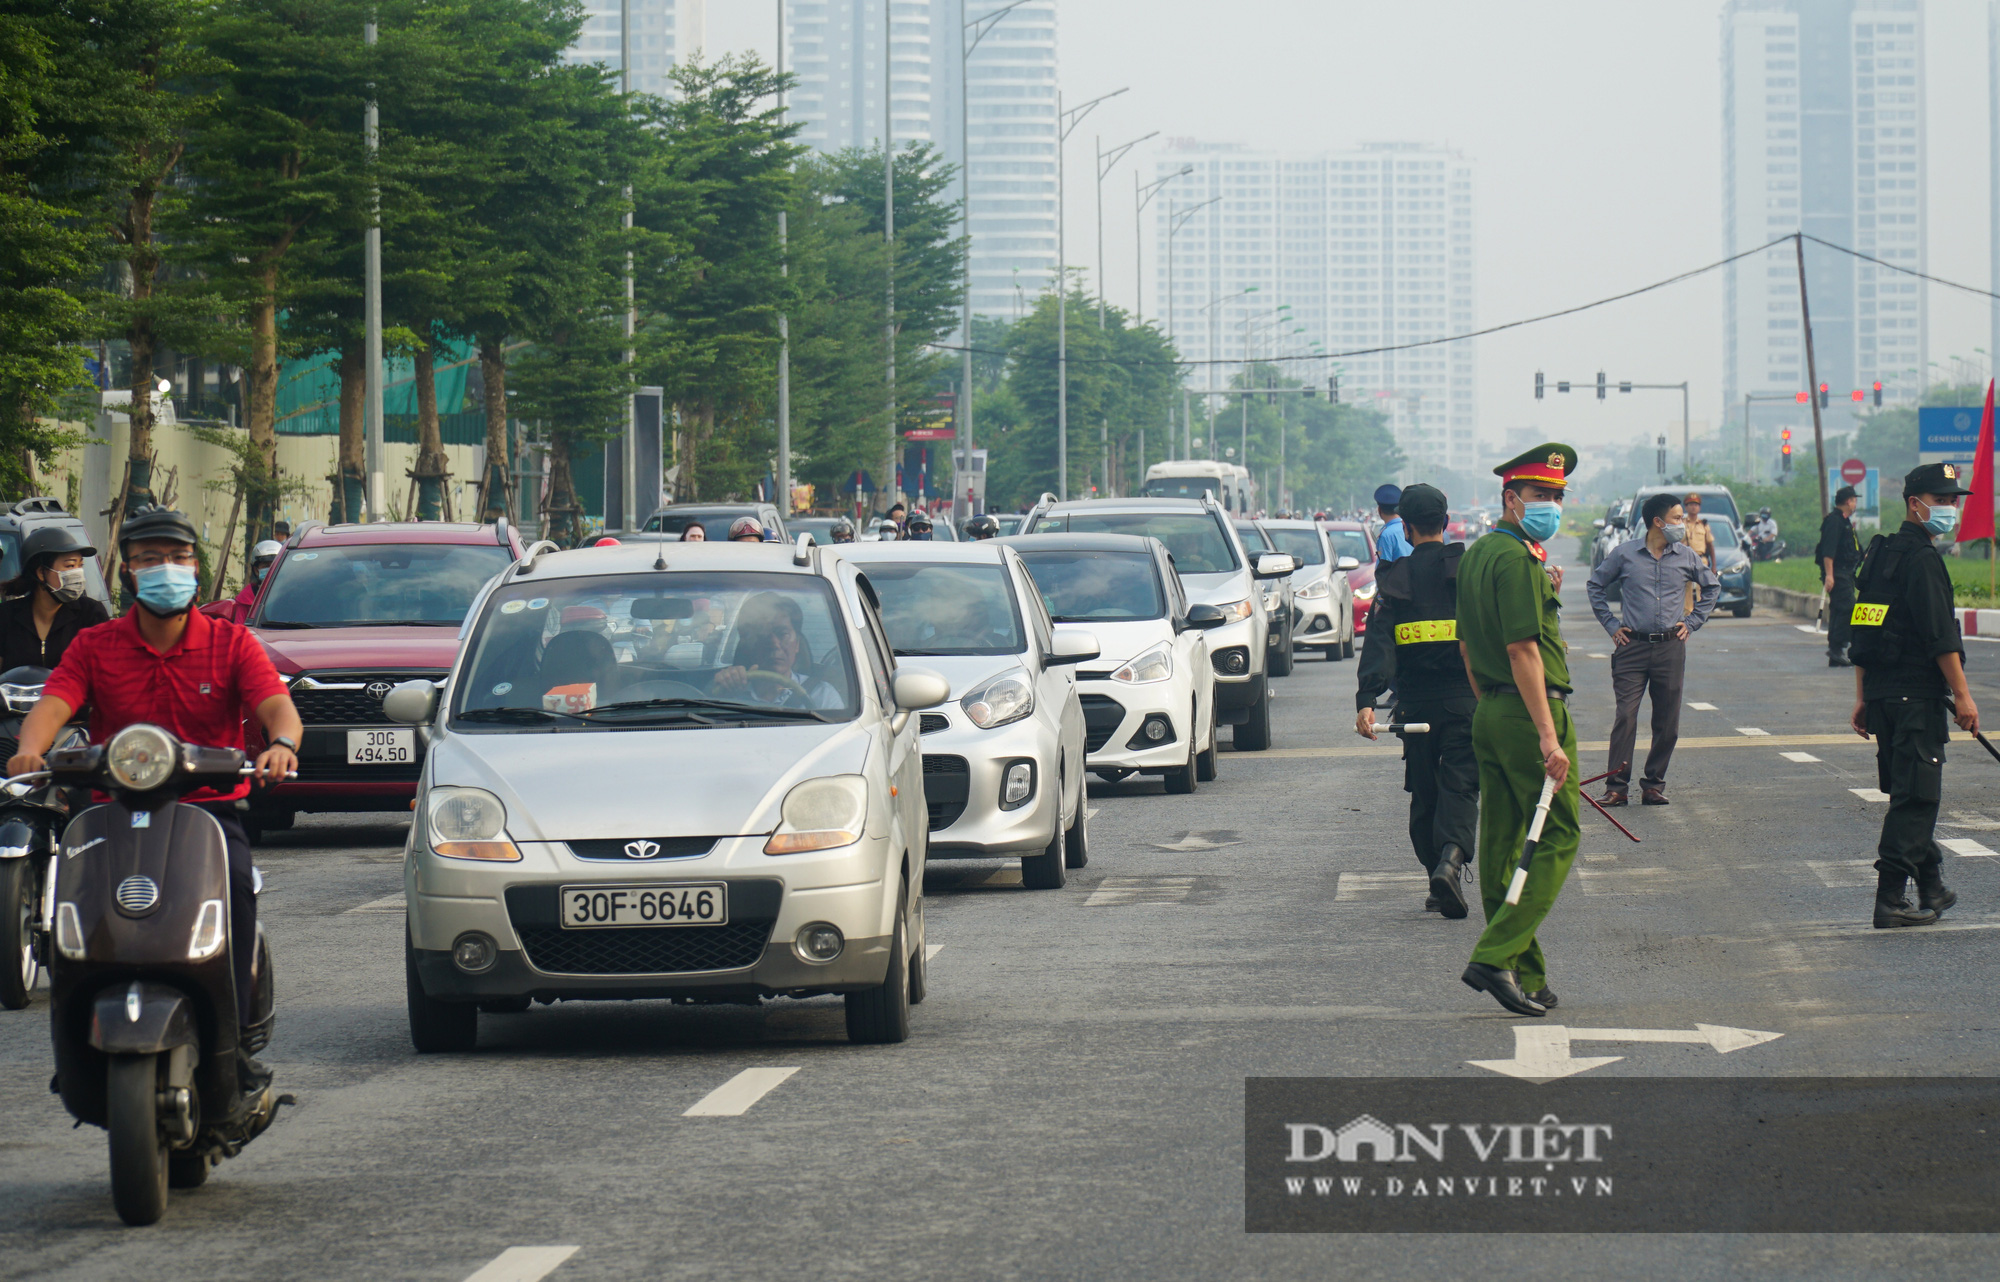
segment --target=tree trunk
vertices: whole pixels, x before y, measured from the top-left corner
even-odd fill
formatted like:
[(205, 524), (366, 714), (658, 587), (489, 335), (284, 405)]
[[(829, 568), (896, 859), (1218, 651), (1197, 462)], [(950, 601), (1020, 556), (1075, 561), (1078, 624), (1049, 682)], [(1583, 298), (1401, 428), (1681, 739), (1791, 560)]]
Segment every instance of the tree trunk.
[(481, 509), (477, 516), (478, 521), (489, 523), (508, 515), (508, 501), (511, 491), (508, 465), (510, 461), (505, 387), (506, 361), (501, 338), (493, 337), (481, 340), (479, 350), (483, 382), (486, 437), (485, 451), (486, 463), (481, 488)]
[(425, 326), (426, 337), (414, 353), (414, 377), (418, 410), (418, 455), (413, 474), (418, 486), (416, 519), (424, 521), (443, 520), (444, 494), (448, 463), (442, 447), (435, 383), (435, 342), (429, 335), (430, 326)]
[(276, 345), (277, 313), (277, 272), (274, 265), (263, 270), (258, 297), (251, 307), (251, 363), (244, 376), (246, 381), (246, 417), (251, 450), (246, 521), (246, 548), (273, 536), (277, 477), (275, 415), (278, 363)]
[(363, 519), (365, 485), (365, 354), (359, 342), (350, 341), (341, 351), (338, 368), (340, 381), (339, 404), (339, 429), (336, 474), (333, 480), (332, 523), (358, 523)]
[(545, 514), (548, 524), (548, 538), (565, 547), (575, 547), (581, 540), (581, 508), (576, 498), (571, 467), (572, 439), (567, 432), (551, 431), (547, 456), (548, 480), (548, 502)]

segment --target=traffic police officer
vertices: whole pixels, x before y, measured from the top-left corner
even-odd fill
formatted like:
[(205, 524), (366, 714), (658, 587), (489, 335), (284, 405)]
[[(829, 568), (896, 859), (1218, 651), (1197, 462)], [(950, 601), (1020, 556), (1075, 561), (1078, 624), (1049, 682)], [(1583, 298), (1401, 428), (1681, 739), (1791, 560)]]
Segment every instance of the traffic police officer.
[(1476, 703), (1457, 645), (1457, 572), (1464, 545), (1443, 541), (1448, 505), (1444, 492), (1424, 483), (1401, 490), (1399, 512), (1414, 544), (1411, 554), (1382, 568), (1359, 668), (1356, 733), (1375, 739), (1374, 705), (1385, 689), (1395, 688), (1398, 723), (1429, 723), (1429, 732), (1404, 736), (1405, 789), (1410, 795), (1409, 833), (1416, 854), (1432, 881), (1425, 908), (1455, 919), (1467, 917), (1467, 901), (1460, 882), (1476, 844), (1479, 779), (1472, 747), (1472, 718)]
[(1822, 572), (1827, 604), (1829, 667), (1852, 666), (1848, 651), (1851, 639), (1851, 618), (1856, 592), (1855, 575), (1861, 559), (1861, 551), (1851, 518), (1858, 505), (1858, 494), (1852, 486), (1842, 486), (1834, 495), (1833, 508), (1823, 520), (1815, 558)]
[[(1548, 566), (1544, 544), (1558, 533), (1567, 478), (1575, 469), (1577, 453), (1566, 445), (1551, 443), (1536, 447), (1493, 470), (1503, 479), (1501, 522), (1467, 550), (1459, 563), (1456, 632), (1470, 681), (1479, 700), (1471, 728), (1480, 786), (1479, 872), (1486, 924), (1461, 979), (1516, 1014), (1542, 1016), (1556, 1003), (1535, 931), (1554, 903), (1579, 848), (1577, 738), (1566, 700), (1572, 688), (1559, 619), (1560, 570)], [(1508, 905), (1504, 898), (1528, 833), (1544, 778), (1558, 786), (1518, 904)]]
[[(1851, 614), (1857, 695), (1850, 721), (1857, 734), (1877, 740), (1878, 787), (1891, 798), (1878, 841), (1878, 882), (1872, 922), (1876, 928), (1928, 925), (1958, 898), (1941, 880), (1941, 852), (1933, 836), (1939, 810), (1948, 717), (1968, 733), (1979, 729), (1978, 712), (1965, 678), (1962, 643), (1949, 575), (1932, 539), (1956, 530), (1960, 498), (1968, 492), (1955, 465), (1923, 464), (1904, 479), (1906, 518), (1896, 533), (1874, 539), (1858, 574), (1858, 599)], [(1919, 900), (1913, 908), (1905, 898), (1905, 888), (1914, 878)]]
[(1399, 514), (1399, 504), (1402, 492), (1395, 484), (1383, 484), (1374, 493), (1378, 515), (1383, 524), (1376, 536), (1378, 568), (1407, 555), (1412, 548), (1405, 531), (1405, 523)]

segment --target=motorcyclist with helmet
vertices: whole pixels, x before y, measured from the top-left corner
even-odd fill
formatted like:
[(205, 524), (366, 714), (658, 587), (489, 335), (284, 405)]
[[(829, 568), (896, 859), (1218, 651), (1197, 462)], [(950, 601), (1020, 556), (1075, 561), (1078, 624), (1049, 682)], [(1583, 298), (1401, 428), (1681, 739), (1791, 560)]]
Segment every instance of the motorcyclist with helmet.
[(979, 515), (969, 519), (964, 527), (967, 538), (974, 542), (997, 537), (999, 533), (998, 521), (988, 515)]
[(85, 562), (97, 552), (70, 529), (49, 525), (30, 532), (22, 543), (22, 572), (4, 587), (5, 601), (0, 603), (0, 672), (24, 665), (54, 669), (78, 632), (109, 620), (106, 606), (85, 594), (89, 571)]
[(747, 515), (738, 518), (732, 522), (729, 531), (728, 542), (766, 542), (765, 529), (756, 517)]
[(275, 540), (262, 540), (253, 546), (250, 563), (250, 570), (242, 587), (229, 603), (229, 610), (221, 616), (240, 624), (247, 622), (269, 571), (283, 552), (284, 544)]
[(856, 541), (856, 533), (854, 523), (844, 515), (834, 519), (829, 529), (830, 541), (837, 544), (842, 543), (852, 543)]
[(908, 516), (906, 537), (912, 541), (932, 541), (934, 537), (934, 529), (931, 516), (919, 508)]

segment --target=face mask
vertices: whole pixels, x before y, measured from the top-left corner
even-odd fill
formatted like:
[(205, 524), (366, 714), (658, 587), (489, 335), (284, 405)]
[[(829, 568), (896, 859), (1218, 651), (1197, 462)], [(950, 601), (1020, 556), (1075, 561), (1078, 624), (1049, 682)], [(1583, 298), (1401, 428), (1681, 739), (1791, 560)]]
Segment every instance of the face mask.
[(170, 617), (186, 610), (194, 598), (197, 588), (197, 574), (195, 568), (171, 564), (165, 564), (136, 571), (134, 577), (137, 595), (141, 603), (157, 616)]
[(1524, 502), (1520, 523), (1524, 533), (1537, 542), (1543, 542), (1555, 536), (1560, 528), (1562, 505), (1553, 501)]
[(1668, 544), (1676, 544), (1685, 542), (1687, 537), (1687, 527), (1683, 525), (1667, 525), (1662, 527), (1663, 534)]
[(82, 568), (56, 571), (59, 581), (57, 586), (50, 587), (49, 591), (59, 602), (66, 603), (74, 602), (84, 596), (86, 579), (85, 572)]
[(1928, 510), (1929, 515), (1924, 523), (1924, 528), (1934, 536), (1949, 535), (1956, 530), (1959, 524), (1959, 512), (1956, 507), (1944, 506), (1931, 506)]

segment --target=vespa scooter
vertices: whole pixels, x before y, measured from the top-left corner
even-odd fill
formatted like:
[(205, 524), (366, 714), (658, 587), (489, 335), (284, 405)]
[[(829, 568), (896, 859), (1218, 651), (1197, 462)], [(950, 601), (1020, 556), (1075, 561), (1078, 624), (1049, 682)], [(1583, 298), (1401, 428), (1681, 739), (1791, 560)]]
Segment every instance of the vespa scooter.
[(57, 1072), (53, 1086), (74, 1118), (107, 1129), (113, 1204), (127, 1224), (151, 1224), (163, 1215), (169, 1187), (198, 1187), (221, 1158), (234, 1155), (269, 1125), (280, 1103), (267, 1082), (246, 1090), (239, 1076), (239, 1058), (267, 1045), (274, 1019), (271, 959), (261, 929), (256, 939), (249, 1024), (241, 1024), (232, 963), (228, 858), (224, 834), (210, 813), (179, 799), (203, 786), (224, 786), (249, 771), (243, 751), (189, 745), (157, 726), (136, 723), (121, 730), (105, 745), (56, 748), (46, 755), (47, 771), (6, 781), (14, 785), (45, 775), (58, 786), (89, 787), (108, 793), (112, 800), (82, 811), (65, 829), (52, 881), (51, 1022)]
[[(19, 1010), (29, 1005), (48, 956), (46, 936), (53, 907), (47, 893), (52, 858), (79, 794), (46, 781), (38, 785), (20, 785), (0, 790), (0, 1009)], [(36, 666), (20, 666), (0, 674), (0, 698), (6, 716), (0, 719), (0, 752), (13, 756), (22, 719), (38, 700), (50, 670)], [(66, 727), (57, 745), (68, 746), (85, 741), (81, 728)]]

